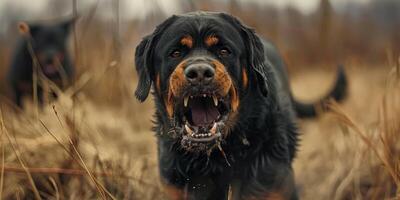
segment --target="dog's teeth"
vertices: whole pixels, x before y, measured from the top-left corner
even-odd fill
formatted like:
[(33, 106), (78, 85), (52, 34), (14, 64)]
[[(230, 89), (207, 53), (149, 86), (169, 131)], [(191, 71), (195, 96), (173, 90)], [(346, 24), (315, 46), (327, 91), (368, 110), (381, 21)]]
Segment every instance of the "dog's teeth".
[(218, 106), (218, 100), (216, 96), (215, 95), (211, 96), (213, 97), (214, 105), (217, 106)]
[(190, 135), (193, 137), (196, 135), (193, 133)]
[(216, 134), (217, 127), (217, 123), (214, 123), (213, 127), (210, 129), (210, 134)]
[(208, 96), (205, 94), (203, 94), (204, 99), (206, 97)]
[(185, 129), (188, 134), (192, 134), (193, 135), (194, 134), (192, 130), (191, 130), (187, 124), (185, 124)]
[(185, 96), (184, 99), (184, 107), (187, 107), (188, 105), (189, 97)]

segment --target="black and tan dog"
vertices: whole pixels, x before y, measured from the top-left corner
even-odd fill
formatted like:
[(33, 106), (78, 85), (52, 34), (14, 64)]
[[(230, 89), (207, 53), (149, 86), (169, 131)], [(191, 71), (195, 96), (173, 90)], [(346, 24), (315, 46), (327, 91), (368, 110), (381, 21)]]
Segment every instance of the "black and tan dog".
[(27, 94), (31, 95), (33, 92), (33, 75), (36, 73), (38, 80), (35, 84), (37, 84), (37, 92), (39, 103), (42, 104), (43, 97), (41, 85), (39, 83), (40, 75), (41, 75), (57, 84), (60, 88), (64, 87), (71, 82), (74, 72), (74, 68), (67, 50), (66, 43), (71, 25), (76, 20), (71, 19), (53, 24), (28, 24), (24, 22), (19, 23), (18, 27), (22, 37), (18, 42), (14, 52), (8, 75), (8, 80), (12, 89), (15, 103), (22, 108), (22, 97)]
[(136, 96), (140, 101), (145, 101), (153, 84), (153, 94), (156, 104), (155, 125), (158, 141), (159, 168), (162, 179), (166, 186), (167, 192), (172, 199), (227, 199), (229, 193), (232, 199), (297, 199), (293, 170), (291, 164), (295, 156), (298, 133), (296, 126), (296, 114), (302, 116), (315, 116), (314, 106), (331, 96), (338, 101), (344, 97), (346, 89), (346, 78), (340, 68), (334, 89), (318, 103), (312, 104), (303, 104), (295, 101), (291, 94), (282, 59), (275, 48), (268, 42), (262, 40), (250, 29), (239, 22), (236, 18), (224, 13), (196, 12), (171, 17), (158, 26), (152, 34), (144, 38), (136, 50), (136, 67), (139, 77)]

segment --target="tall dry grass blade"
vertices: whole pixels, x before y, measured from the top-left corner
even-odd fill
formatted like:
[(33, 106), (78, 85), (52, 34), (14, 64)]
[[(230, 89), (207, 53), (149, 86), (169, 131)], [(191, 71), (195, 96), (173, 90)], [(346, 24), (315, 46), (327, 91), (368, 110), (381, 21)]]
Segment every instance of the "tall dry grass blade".
[(351, 119), (335, 101), (329, 101), (327, 105), (338, 118), (343, 123), (353, 130), (372, 151), (374, 154), (380, 161), (393, 179), (398, 187), (400, 186), (400, 182), (398, 182), (397, 175), (395, 170), (389, 161), (383, 157), (382, 156), (379, 152), (376, 145), (374, 145), (370, 138), (367, 137), (365, 133), (361, 130), (359, 126), (355, 124), (354, 120)]
[[(108, 194), (110, 198), (115, 199), (112, 194), (108, 191), (104, 187), (93, 175), (87, 166), (82, 157), (78, 151), (73, 143), (73, 142), (69, 136), (68, 140), (69, 142), (72, 147), (75, 154), (71, 154), (74, 152), (72, 152), (52, 133), (44, 123), (43, 121), (39, 120), (41, 124), (45, 129), (47, 133), (48, 133), (55, 139), (58, 144), (62, 146), (62, 147), (68, 154), (70, 156), (85, 170), (91, 181), (92, 181), (100, 195), (102, 199), (107, 199), (104, 193)], [(75, 156), (74, 155), (76, 154), (78, 158), (77, 160)]]
[(52, 105), (52, 108), (55, 114), (60, 125), (63, 130), (64, 128), (64, 127), (60, 118), (56, 109), (55, 105)]
[(5, 160), (5, 156), (4, 143), (2, 146), (2, 165), (1, 170), (0, 185), (0, 198), (1, 200), (3, 196), (4, 180), (4, 168)]
[[(4, 128), (4, 132), (14, 152), (16, 156), (18, 161), (25, 172), (31, 185), (35, 198), (36, 199), (41, 200), (41, 198), (33, 179), (23, 160), (20, 156), (18, 152), (18, 151), (14, 145), (8, 132), (6, 128)], [(3, 113), (1, 109), (0, 110), (0, 120), (2, 124), (4, 124)]]
[(0, 179), (0, 199), (4, 198), (3, 197), (4, 176), (4, 172), (5, 156), (5, 152), (4, 148), (5, 144), (3, 141), (4, 126), (6, 126), (3, 124), (3, 120), (0, 121), (1, 125), (1, 128), (0, 141), (2, 144), (1, 143), (2, 157), (2, 163)]
[[(87, 175), (89, 176), (90, 180), (92, 180), (97, 189), (101, 195), (102, 199), (106, 199), (104, 194), (101, 190), (99, 186), (97, 185), (97, 181), (94, 180), (92, 175), (90, 171), (87, 170), (83, 165), (80, 160), (77, 160), (76, 158), (68, 148), (63, 144), (59, 138), (52, 133), (44, 123), (43, 121), (39, 120), (42, 126), (45, 128), (46, 132), (50, 134), (56, 141), (77, 163), (87, 171)], [(71, 139), (68, 140), (71, 141)]]
[[(79, 48), (78, 44), (77, 31), (77, 27), (76, 23), (74, 23), (72, 28), (73, 34), (74, 46), (74, 50), (75, 56), (74, 54), (75, 63), (79, 63), (79, 54), (78, 50)], [(76, 20), (78, 18), (77, 1), (78, 0), (72, 0), (72, 6), (73, 16)]]
[(56, 60), (55, 58), (56, 64), (55, 63), (56, 69), (59, 74), (61, 78), (62, 83), (61, 88), (63, 88), (67, 87), (68, 83), (68, 77), (67, 73), (64, 68), (60, 60), (57, 58)]
[(86, 38), (86, 36), (88, 32), (88, 30), (90, 26), (89, 26), (93, 19), (98, 8), (99, 4), (99, 0), (97, 0), (92, 7), (93, 8), (90, 8), (88, 12), (87, 17), (85, 17), (85, 22), (84, 20), (85, 24), (81, 27), (83, 27), (82, 34), (80, 36), (81, 40), (82, 39)]
[(56, 196), (56, 200), (59, 200), (60, 199), (60, 195), (59, 192), (58, 187), (55, 180), (51, 177), (49, 177), (49, 180), (53, 187), (54, 187)]
[(33, 100), (35, 107), (35, 113), (37, 119), (39, 117), (38, 98), (38, 80), (39, 82), (38, 75), (40, 67), (40, 64), (37, 58), (32, 45), (33, 38), (30, 33), (26, 36), (28, 46), (28, 50), (31, 57), (33, 61), (33, 71), (32, 75), (33, 93)]
[(381, 131), (379, 132), (379, 136), (382, 142), (383, 146), (383, 158), (387, 161), (385, 162), (389, 163), (393, 171), (392, 176), (398, 188), (400, 188), (400, 176), (396, 171), (396, 164), (398, 161), (398, 159), (392, 159), (397, 157), (394, 155), (395, 149), (395, 143), (391, 142), (397, 138), (393, 138), (393, 137), (394, 136), (389, 134), (397, 131), (392, 128), (390, 122), (392, 119), (387, 118), (389, 117), (387, 109), (389, 108), (388, 105), (388, 97), (385, 95), (383, 98), (381, 108), (381, 122)]
[(400, 55), (397, 60), (395, 68), (396, 68), (397, 79), (400, 79)]
[[(75, 146), (73, 138), (69, 137), (68, 140), (75, 154), (77, 155), (80, 162), (82, 166), (87, 172), (90, 177), (94, 182), (96, 186), (97, 187), (99, 188), (98, 192), (101, 192), (102, 196), (104, 196), (104, 198), (106, 198), (104, 193), (106, 193), (110, 198), (115, 199), (116, 199), (93, 175), (89, 169), (86, 163), (83, 159), (81, 155)], [(74, 125), (70, 119), (69, 121), (67, 117), (67, 121), (66, 121), (71, 133), (76, 132), (76, 129)]]

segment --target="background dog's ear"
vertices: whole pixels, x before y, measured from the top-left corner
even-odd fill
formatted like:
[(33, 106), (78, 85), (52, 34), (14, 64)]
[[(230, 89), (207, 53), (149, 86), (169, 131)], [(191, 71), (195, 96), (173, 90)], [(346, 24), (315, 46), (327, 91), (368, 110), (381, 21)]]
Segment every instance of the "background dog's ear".
[(246, 46), (246, 49), (248, 49), (247, 58), (249, 64), (256, 74), (258, 86), (264, 96), (267, 96), (269, 88), (268, 79), (268, 73), (265, 62), (264, 48), (260, 38), (256, 35), (254, 30), (244, 25), (236, 18), (230, 15), (225, 13), (220, 13), (221, 17), (230, 23), (236, 28), (241, 31), (242, 37)]
[(153, 33), (145, 37), (141, 42), (136, 48), (135, 56), (135, 60), (136, 70), (138, 74), (139, 78), (137, 87), (135, 93), (136, 98), (141, 102), (145, 101), (150, 91), (152, 82), (154, 79), (153, 53), (156, 44), (162, 34), (165, 30), (165, 29), (178, 17), (174, 15), (169, 18), (159, 25), (158, 25)]
[(30, 25), (27, 23), (22, 21), (18, 23), (18, 30), (21, 35), (26, 36), (33, 36), (35, 35), (39, 28), (39, 26), (37, 25)]

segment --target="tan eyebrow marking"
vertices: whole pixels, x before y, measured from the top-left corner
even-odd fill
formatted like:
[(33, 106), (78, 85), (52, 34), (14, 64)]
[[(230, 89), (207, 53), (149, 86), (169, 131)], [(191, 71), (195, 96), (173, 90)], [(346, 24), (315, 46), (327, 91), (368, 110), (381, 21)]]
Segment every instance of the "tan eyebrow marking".
[(188, 35), (189, 36), (184, 36), (180, 41), (181, 44), (188, 47), (188, 48), (192, 48), (193, 46), (193, 39), (192, 37)]
[(219, 40), (217, 36), (213, 35), (206, 37), (205, 42), (208, 47), (215, 45), (219, 42)]

